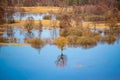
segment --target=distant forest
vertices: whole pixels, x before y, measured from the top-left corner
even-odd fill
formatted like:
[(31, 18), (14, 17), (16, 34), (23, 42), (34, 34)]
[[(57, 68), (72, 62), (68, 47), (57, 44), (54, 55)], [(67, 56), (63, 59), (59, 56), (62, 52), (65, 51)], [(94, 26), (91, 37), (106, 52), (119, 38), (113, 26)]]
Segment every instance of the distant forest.
[(107, 7), (114, 6), (115, 6), (119, 8), (120, 10), (120, 0), (0, 0), (0, 6), (4, 5), (15, 6), (17, 5), (22, 6), (64, 6), (62, 5), (67, 6), (71, 6), (75, 5), (79, 6), (84, 5), (94, 5), (103, 4), (109, 6)]

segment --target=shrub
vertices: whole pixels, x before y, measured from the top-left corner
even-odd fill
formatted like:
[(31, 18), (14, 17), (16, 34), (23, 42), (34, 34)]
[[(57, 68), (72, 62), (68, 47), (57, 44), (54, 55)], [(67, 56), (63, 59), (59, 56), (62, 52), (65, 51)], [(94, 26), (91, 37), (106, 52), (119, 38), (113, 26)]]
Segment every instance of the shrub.
[(68, 45), (77, 45), (77, 41), (78, 37), (74, 35), (75, 36), (70, 36), (72, 35), (68, 36), (67, 37)]
[(60, 15), (56, 15), (56, 19), (59, 20), (61, 20), (61, 15), (59, 14)]
[(69, 32), (69, 36), (70, 35), (82, 36), (83, 31), (77, 28), (70, 28)]
[(103, 16), (89, 16), (85, 19), (88, 21), (105, 21), (105, 17)]
[(67, 14), (63, 14), (61, 17), (59, 25), (60, 25), (60, 28), (66, 28), (71, 27), (71, 16)]
[(30, 32), (31, 32), (33, 28), (35, 23), (34, 22), (34, 18), (32, 17), (28, 17), (25, 23), (25, 26), (24, 26), (27, 31)]
[(44, 45), (43, 39), (42, 41), (40, 38), (34, 38), (30, 40), (30, 43), (32, 47), (38, 49), (43, 47)]
[(42, 18), (46, 20), (51, 20), (52, 19), (52, 15), (46, 15)]
[(59, 48), (62, 50), (63, 50), (67, 43), (67, 39), (64, 37), (58, 37), (55, 41), (55, 43), (58, 47)]
[(77, 41), (78, 44), (83, 45), (93, 45), (97, 44), (97, 42), (94, 38), (88, 37), (80, 37)]
[(60, 31), (60, 35), (65, 37), (69, 35), (69, 29), (68, 29), (64, 28), (66, 29), (61, 29)]
[(4, 43), (8, 42), (8, 39), (4, 37), (0, 37), (0, 43)]
[(103, 41), (109, 44), (113, 44), (116, 40), (116, 37), (112, 35), (107, 35), (103, 37)]

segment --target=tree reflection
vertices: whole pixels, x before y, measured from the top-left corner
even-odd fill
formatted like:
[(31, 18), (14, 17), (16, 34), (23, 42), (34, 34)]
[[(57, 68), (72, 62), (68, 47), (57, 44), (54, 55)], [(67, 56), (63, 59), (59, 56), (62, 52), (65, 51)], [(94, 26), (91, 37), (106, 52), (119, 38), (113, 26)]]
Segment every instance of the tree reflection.
[(29, 43), (29, 42), (33, 37), (34, 39), (34, 34), (31, 32), (27, 32), (25, 35), (24, 41), (25, 43)]
[(57, 39), (56, 37), (55, 43), (58, 47), (59, 48), (60, 48), (62, 52), (67, 44), (67, 39), (64, 37), (58, 37)]
[(4, 26), (0, 26), (0, 36), (4, 36), (3, 35), (5, 31), (5, 30)]
[(109, 44), (114, 44), (115, 40), (116, 42), (116, 37), (113, 35), (107, 35), (103, 37), (103, 42), (105, 42)]
[(31, 33), (34, 26), (34, 18), (32, 17), (28, 17), (25, 23), (25, 24), (24, 28), (28, 31), (27, 32)]
[(67, 56), (62, 53), (60, 53), (62, 54), (58, 56), (56, 62), (55, 61), (56, 66), (61, 67), (65, 67), (67, 63)]
[(17, 40), (14, 36), (14, 27), (8, 26), (6, 27), (6, 31), (8, 42), (17, 42)]
[[(5, 22), (4, 17), (4, 11), (5, 13), (4, 7), (3, 9), (0, 5), (0, 24), (3, 24)], [(0, 2), (1, 2), (1, 1), (0, 0)]]
[(40, 54), (40, 50), (44, 45), (44, 41), (42, 39), (38, 38), (34, 38), (30, 40), (30, 45), (34, 48), (38, 50)]
[(67, 39), (67, 43), (69, 47), (72, 46), (78, 46), (79, 48), (79, 46), (86, 49), (86, 48), (90, 48), (96, 46), (94, 45), (98, 45), (97, 44), (100, 40), (101, 36), (100, 33), (96, 32), (92, 32), (89, 28), (81, 28), (75, 27), (77, 28), (71, 28), (63, 29), (60, 31), (60, 35), (65, 37)]
[(6, 37), (0, 36), (0, 43), (7, 43), (8, 41), (8, 39)]
[(43, 26), (41, 20), (39, 20), (38, 30), (39, 32), (39, 37), (41, 37), (42, 29)]
[(51, 35), (53, 40), (55, 40), (57, 36), (57, 29), (55, 28), (54, 27), (51, 31)]
[(1, 46), (0, 44), (0, 54), (1, 52), (2, 44)]
[(51, 20), (51, 24), (52, 28), (51, 33), (53, 40), (56, 39), (57, 35), (57, 21), (55, 20)]

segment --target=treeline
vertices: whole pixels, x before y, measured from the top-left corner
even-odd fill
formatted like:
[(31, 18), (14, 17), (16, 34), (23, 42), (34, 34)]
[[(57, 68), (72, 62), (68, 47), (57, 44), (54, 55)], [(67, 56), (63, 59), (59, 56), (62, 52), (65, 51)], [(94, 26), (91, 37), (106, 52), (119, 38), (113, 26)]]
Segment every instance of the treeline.
[(25, 6), (39, 6), (37, 5), (44, 6), (60, 6), (64, 4), (65, 5), (69, 6), (78, 5), (76, 6), (84, 5), (88, 5), (86, 4), (92, 5), (96, 5), (100, 3), (106, 4), (108, 6), (112, 6), (110, 5), (114, 6), (118, 6), (116, 7), (120, 8), (120, 0), (0, 0), (0, 4), (3, 5), (16, 6), (14, 5)]
[(0, 0), (0, 6), (60, 6), (58, 7), (63, 6), (75, 6), (73, 5), (77, 6), (90, 5), (97, 5), (101, 4), (105, 5), (110, 8), (111, 7), (115, 7), (119, 9), (120, 9), (120, 0)]

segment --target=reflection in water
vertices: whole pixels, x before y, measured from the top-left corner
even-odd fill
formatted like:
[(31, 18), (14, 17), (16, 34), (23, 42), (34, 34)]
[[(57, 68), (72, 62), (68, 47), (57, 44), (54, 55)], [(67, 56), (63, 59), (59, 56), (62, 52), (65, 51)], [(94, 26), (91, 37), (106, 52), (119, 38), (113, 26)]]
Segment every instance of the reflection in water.
[[(24, 26), (24, 29), (19, 30), (19, 33), (20, 31), (23, 38), (21, 38), (25, 40), (22, 40), (28, 43), (29, 43), (29, 40), (33, 39), (35, 37), (40, 37), (41, 39), (43, 35), (41, 34), (46, 34), (43, 36), (47, 36), (48, 35), (47, 32), (49, 33), (50, 31), (51, 36), (50, 37), (51, 41), (54, 42), (55, 42), (55, 40), (59, 35), (60, 33), (60, 36), (65, 37), (66, 41), (64, 41), (68, 43), (63, 43), (62, 44), (63, 40), (62, 41), (56, 40), (58, 41), (56, 45), (62, 50), (64, 49), (64, 46), (73, 47), (81, 47), (86, 49), (91, 48), (95, 46), (99, 43), (106, 43), (111, 44), (115, 43), (116, 39), (117, 40), (119, 44), (120, 31), (120, 27), (119, 26), (117, 27), (113, 27), (111, 31), (111, 29), (104, 30), (106, 29), (101, 30), (97, 30), (97, 29), (95, 26), (94, 29), (90, 29), (89, 27), (84, 28), (81, 26), (70, 27), (70, 23), (71, 21), (70, 19), (71, 17), (67, 15), (64, 15), (62, 16), (63, 18), (60, 23), (60, 24), (62, 28), (59, 30), (60, 29), (56, 27), (56, 21), (55, 17), (57, 17), (53, 13), (51, 14), (54, 19), (52, 19), (51, 26), (52, 26), (52, 30), (50, 30), (44, 33), (42, 21), (41, 20), (43, 19), (39, 19), (46, 15), (48, 14), (24, 14), (24, 10), (23, 10), (16, 12), (13, 16), (14, 18), (18, 16), (22, 19), (21, 17), (24, 17), (24, 20), (26, 20), (26, 22)], [(16, 39), (15, 34), (17, 33), (14, 33), (13, 27), (11, 27), (7, 26), (6, 30), (7, 34), (7, 38), (10, 44), (12, 42), (16, 42), (16, 41), (18, 37)], [(39, 20), (39, 24), (38, 22), (37, 27), (34, 26), (36, 26), (35, 24), (35, 20)], [(23, 34), (26, 32), (24, 31), (27, 30), (27, 32), (24, 36)], [(48, 44), (52, 42), (50, 42), (47, 42)], [(19, 35), (17, 36), (20, 36), (20, 32)], [(36, 31), (37, 30), (39, 31)], [(36, 35), (37, 33), (37, 36)]]
[(7, 38), (9, 43), (14, 43), (15, 42), (16, 43), (17, 42), (17, 38), (15, 37), (14, 36), (14, 27), (8, 26), (7, 25), (6, 30)]
[(34, 38), (29, 41), (32, 47), (38, 50), (40, 54), (40, 50), (44, 45), (43, 39), (42, 41), (40, 38)]
[(34, 20), (34, 18), (32, 17), (28, 17), (26, 21), (25, 22), (25, 26), (24, 27), (27, 31), (27, 32), (31, 33), (35, 25)]
[(62, 54), (58, 56), (56, 62), (55, 61), (56, 66), (61, 67), (65, 67), (67, 63), (67, 56), (62, 53), (60, 53)]
[(24, 9), (19, 9), (18, 11), (13, 14), (14, 21), (15, 20), (23, 20), (21, 19), (25, 16)]
[(14, 12), (14, 8), (12, 7), (7, 7), (9, 8), (5, 9), (4, 16), (4, 18), (7, 24), (10, 24), (15, 22), (13, 16)]
[(25, 38), (26, 36), (29, 40), (30, 39), (34, 38), (34, 35), (31, 31), (29, 34), (29, 32), (25, 34)]
[(39, 24), (37, 28), (38, 28), (39, 33), (39, 37), (41, 37), (42, 29), (43, 26), (41, 20), (39, 20)]
[(8, 37), (10, 37), (14, 36), (13, 27), (9, 26), (7, 26), (6, 31)]
[[(49, 15), (47, 14), (41, 14), (43, 13), (39, 14), (26, 14), (23, 9), (20, 9), (20, 11), (15, 12), (13, 15), (14, 20), (25, 20), (29, 17), (31, 16), (36, 20), (43, 20), (44, 16)], [(52, 20), (56, 20), (56, 15), (54, 14), (50, 14), (52, 15), (51, 18)]]
[[(85, 76), (84, 77), (90, 77), (89, 74), (92, 75), (90, 74), (97, 76), (102, 76), (107, 77), (103, 75), (106, 74), (110, 76), (111, 76), (111, 73), (108, 72), (112, 72), (116, 75), (114, 76), (119, 75), (119, 57), (117, 56), (119, 52), (118, 45), (114, 47), (109, 47), (110, 50), (103, 48), (106, 48), (106, 45), (101, 48), (101, 44), (100, 47), (95, 48), (97, 49), (93, 49), (86, 51), (82, 50), (84, 49), (75, 48), (75, 51), (81, 51), (79, 52), (73, 52), (70, 50), (72, 52), (66, 51), (71, 54), (69, 54), (69, 58), (71, 58), (70, 66), (74, 65), (74, 63), (76, 63), (80, 62), (81, 64), (76, 65), (76, 67), (81, 68), (87, 67), (86, 64), (93, 64), (97, 65), (97, 66), (87, 69), (83, 69), (81, 75), (75, 72), (77, 71), (82, 71), (78, 69), (71, 69), (70, 67), (66, 67), (65, 72), (65, 73), (62, 71), (58, 71), (55, 67), (56, 64), (57, 67), (65, 67), (67, 64), (67, 56), (62, 53), (59, 56), (57, 54), (49, 54), (49, 52), (56, 51), (58, 50), (54, 48), (52, 50), (51, 47), (44, 48), (43, 53), (46, 53), (45, 55), (41, 55), (42, 57), (35, 56), (34, 57), (32, 53), (36, 53), (29, 47), (25, 47), (27, 48), (21, 47), (9, 47), (4, 48), (4, 51), (0, 52), (2, 56), (0, 56), (1, 57), (1, 61), (0, 66), (1, 66), (0, 71), (4, 71), (2, 72), (4, 76), (3, 78), (7, 78), (5, 77), (8, 76), (8, 78), (12, 78), (9, 76), (13, 76), (13, 78), (17, 76), (22, 77), (22, 78), (28, 76), (32, 77), (35, 80), (44, 74), (46, 75), (46, 73), (52, 72), (48, 78), (52, 76), (56, 76), (59, 77), (58, 73), (59, 74), (61, 74), (62, 78), (67, 75), (73, 75), (78, 78), (76, 79), (75, 80), (83, 78), (83, 76), (83, 75), (87, 75)], [(99, 42), (103, 42), (102, 41), (106, 43), (113, 44), (116, 40), (117, 36), (113, 35), (115, 34), (108, 35), (110, 34), (105, 34), (101, 36), (96, 30), (92, 32), (91, 31), (92, 30), (78, 28), (74, 29), (67, 29), (63, 31), (64, 34), (62, 36), (64, 35), (64, 37), (59, 37), (56, 41), (56, 46), (61, 49), (62, 52), (66, 46), (78, 46), (84, 48), (90, 48), (96, 46)], [(24, 34), (26, 35), (22, 34), (14, 35), (18, 32), (13, 33), (15, 32), (14, 31), (13, 27), (7, 27), (6, 31), (7, 33), (7, 38), (9, 38), (13, 41), (13, 37), (18, 37), (26, 40), (24, 41), (31, 45), (31, 47), (36, 49), (40, 53), (41, 48), (43, 48), (45, 44), (44, 45), (45, 39), (44, 40), (41, 36), (43, 30), (44, 34), (44, 37), (48, 36), (48, 34), (45, 34), (50, 32), (50, 30), (44, 31), (41, 24), (41, 22), (40, 20), (39, 32), (35, 31), (37, 30), (31, 30), (35, 28), (34, 27), (29, 31), (26, 33), (27, 32), (22, 29)], [(54, 40), (50, 38), (56, 38), (56, 29), (53, 29), (52, 36), (53, 37), (49, 36), (48, 40), (46, 40), (47, 43), (46, 44), (52, 43), (55, 41)], [(103, 65), (99, 65), (100, 61), (104, 61), (102, 60), (106, 60), (110, 61), (110, 63)], [(57, 56), (56, 55), (58, 56), (57, 59), (55, 62), (55, 66), (51, 64), (52, 59), (54, 62), (53, 56)], [(100, 72), (100, 74), (95, 74), (94, 69), (98, 71), (96, 72)], [(4, 39), (0, 38), (0, 42), (5, 41)], [(31, 52), (31, 53), (26, 54), (25, 50), (26, 51)], [(30, 24), (29, 22), (28, 27), (30, 27), (31, 23)], [(22, 49), (23, 50), (19, 52), (20, 49)], [(99, 53), (97, 54), (93, 54), (93, 52), (95, 53)], [(78, 54), (80, 53), (86, 53), (84, 54)], [(78, 57), (73, 57), (73, 55), (76, 56)], [(90, 54), (85, 54), (87, 53), (92, 53)], [(25, 73), (26, 73), (26, 75), (22, 75)], [(71, 77), (69, 79), (74, 77), (69, 76)], [(48, 51), (48, 55), (46, 52)], [(25, 79), (29, 79), (31, 78), (27, 78)], [(49, 79), (45, 79), (43, 80), (47, 80)], [(7, 40), (9, 39), (4, 38)], [(11, 43), (11, 41), (8, 42)], [(50, 66), (50, 68), (47, 67)], [(118, 73), (115, 72), (118, 71)], [(50, 80), (52, 80), (51, 77)], [(51, 60), (50, 62), (48, 61)], [(30, 64), (32, 63), (33, 65)], [(111, 66), (110, 68), (108, 67)], [(22, 67), (21, 69), (19, 68)], [(37, 37), (36, 35), (37, 33)], [(1, 45), (0, 47), (1, 49)], [(109, 58), (108, 56), (109, 54)], [(27, 60), (26, 58), (27, 56)], [(31, 58), (32, 56), (32, 60)], [(16, 64), (17, 62), (17, 66)], [(14, 66), (14, 70), (13, 68)]]
[(33, 37), (34, 39), (34, 34), (31, 32), (27, 32), (25, 35), (24, 41), (25, 43), (29, 43), (29, 42)]
[(0, 44), (0, 54), (1, 52), (2, 44), (1, 46)]
[(52, 29), (51, 32), (52, 39), (55, 40), (57, 37), (57, 29)]
[[(19, 43), (30, 43), (29, 41), (34, 38), (37, 37), (39, 37), (45, 40), (44, 41), (48, 40), (47, 41), (46, 45), (47, 44), (51, 44), (51, 40), (53, 44), (54, 42), (58, 47), (59, 48), (62, 50), (63, 50), (65, 46), (72, 47), (81, 47), (85, 49), (91, 48), (95, 46), (99, 43), (103, 43), (114, 44), (116, 41), (116, 39), (118, 44), (119, 42), (119, 36), (114, 34), (118, 34), (117, 33), (113, 34), (113, 35), (108, 32), (104, 32), (104, 34), (102, 34), (96, 31), (97, 32), (90, 32), (90, 30), (82, 29), (83, 30), (75, 28), (67, 29), (62, 29), (62, 30), (58, 28), (53, 29), (51, 30), (43, 28), (42, 26), (41, 19), (39, 25), (40, 26), (38, 26), (33, 30), (29, 32), (26, 32), (22, 27), (18, 28), (13, 27), (9, 26), (5, 27), (7, 29), (1, 29), (1, 33), (0, 42), (6, 42), (13, 43), (20, 42), (17, 40), (23, 41)], [(64, 37), (59, 37), (58, 37), (59, 35), (59, 31), (60, 31), (60, 35)], [(47, 37), (47, 38), (45, 37), (46, 35)], [(48, 34), (50, 33), (51, 35)], [(56, 38), (57, 36), (58, 38)]]
[(33, 38), (32, 40), (31, 38), (30, 44), (31, 42), (31, 46), (37, 49), (41, 48), (42, 46), (43, 48), (44, 42), (39, 38)]
[(105, 35), (102, 39), (102, 41), (107, 43), (110, 44), (114, 44), (116, 40), (116, 37), (113, 35)]
[[(87, 28), (73, 27), (75, 28), (71, 27), (69, 28), (65, 28), (60, 30), (60, 35), (63, 36), (67, 39), (68, 43), (67, 45), (70, 47), (81, 47), (85, 49), (91, 48), (94, 47), (99, 43), (106, 43), (111, 44), (115, 43), (115, 41), (119, 39), (118, 33), (119, 34), (120, 34), (119, 31), (113, 31), (115, 30), (111, 31), (109, 29), (105, 30), (104, 29), (102, 30), (97, 29), (99, 30), (95, 29), (97, 30), (93, 31), (89, 28)], [(118, 29), (120, 28), (118, 27), (117, 27)], [(103, 33), (104, 31), (104, 35)]]

